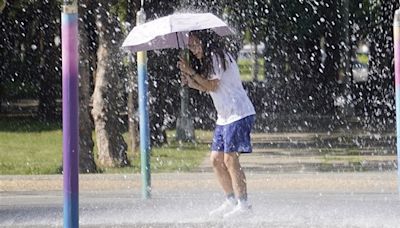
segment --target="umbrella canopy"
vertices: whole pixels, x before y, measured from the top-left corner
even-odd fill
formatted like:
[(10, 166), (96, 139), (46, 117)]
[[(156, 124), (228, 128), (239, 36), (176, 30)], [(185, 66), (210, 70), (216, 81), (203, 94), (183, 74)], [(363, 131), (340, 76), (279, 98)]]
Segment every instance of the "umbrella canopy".
[(134, 52), (168, 48), (183, 48), (187, 46), (188, 40), (188, 33), (191, 31), (198, 30), (211, 29), (221, 36), (232, 35), (234, 33), (225, 22), (216, 16), (210, 13), (181, 13), (179, 14), (174, 14), (156, 19), (152, 21), (134, 27), (127, 37), (124, 41), (122, 47)]

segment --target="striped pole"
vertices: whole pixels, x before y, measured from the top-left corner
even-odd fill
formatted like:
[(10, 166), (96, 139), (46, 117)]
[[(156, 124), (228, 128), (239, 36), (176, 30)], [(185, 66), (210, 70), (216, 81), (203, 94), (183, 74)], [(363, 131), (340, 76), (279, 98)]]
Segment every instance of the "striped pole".
[(397, 141), (397, 159), (398, 181), (398, 190), (400, 194), (400, 166), (399, 168), (400, 162), (400, 9), (399, 9), (395, 11), (393, 27), (394, 35), (394, 53), (395, 75), (395, 85), (396, 107), (396, 121)]
[(79, 227), (79, 188), (78, 177), (79, 173), (78, 160), (79, 156), (78, 143), (79, 135), (78, 102), (78, 67), (79, 63), (78, 44), (78, 13), (77, 0), (71, 1), (65, 0), (61, 17), (62, 49), (62, 102), (63, 130), (63, 181), (64, 203), (64, 227), (69, 228), (74, 228)]
[[(142, 189), (142, 199), (149, 199), (151, 191), (150, 161), (149, 125), (148, 104), (148, 95), (147, 97), (148, 90), (147, 67), (147, 53), (144, 51), (137, 52), (138, 85), (139, 107), (139, 113), (140, 121), (139, 119), (140, 133), (140, 140), (141, 162)], [(137, 25), (145, 23), (146, 16), (144, 11), (142, 7), (137, 13)]]

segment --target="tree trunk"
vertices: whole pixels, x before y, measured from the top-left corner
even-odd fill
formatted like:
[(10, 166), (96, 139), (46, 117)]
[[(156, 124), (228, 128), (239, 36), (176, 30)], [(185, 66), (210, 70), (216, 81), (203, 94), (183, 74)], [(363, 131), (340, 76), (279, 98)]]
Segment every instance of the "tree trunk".
[(338, 95), (338, 88), (337, 81), (339, 77), (340, 63), (340, 51), (339, 47), (340, 43), (340, 35), (341, 31), (340, 26), (341, 24), (337, 16), (336, 10), (339, 10), (339, 3), (335, 1), (331, 0), (329, 2), (329, 7), (323, 8), (322, 12), (326, 17), (327, 22), (324, 30), (326, 57), (324, 64), (325, 68), (323, 73), (323, 77), (321, 81), (322, 86), (320, 93), (322, 96), (319, 97), (320, 104), (322, 107), (326, 107), (326, 113), (333, 113), (334, 109), (334, 102), (333, 97)]
[[(151, 52), (148, 53), (148, 65), (149, 93), (149, 122), (151, 146), (159, 146), (167, 142), (167, 137), (165, 128), (165, 115), (167, 103), (167, 97), (175, 90), (167, 90), (167, 86), (171, 81), (170, 75), (177, 75), (176, 68), (170, 66), (175, 63), (170, 56), (176, 56), (179, 54), (174, 50), (165, 50), (158, 54)], [(168, 15), (174, 12), (174, 7), (180, 1), (174, 0), (172, 1), (148, 1), (145, 5), (146, 15), (148, 15), (147, 19), (150, 20), (154, 19), (155, 15), (160, 16)]]
[(121, 133), (121, 121), (117, 107), (117, 102), (119, 91), (117, 90), (118, 78), (118, 67), (121, 63), (120, 46), (121, 37), (118, 31), (119, 25), (116, 19), (112, 14), (110, 4), (105, 1), (98, 9), (98, 14), (96, 23), (99, 36), (99, 44), (97, 52), (97, 64), (94, 93), (93, 96), (93, 108), (92, 113), (95, 125), (95, 129), (97, 142), (99, 161), (100, 164), (107, 167), (120, 167), (130, 165), (126, 153), (127, 149), (127, 145), (124, 140)]
[(171, 49), (163, 54), (166, 57), (161, 57), (161, 55), (157, 57), (154, 53), (149, 53), (148, 57), (149, 75), (149, 112), (152, 114), (149, 116), (150, 138), (151, 146), (160, 146), (167, 142), (167, 137), (165, 128), (164, 124), (165, 112), (168, 94), (170, 91), (167, 90), (167, 83), (168, 76), (173, 75), (177, 75), (169, 67), (172, 61), (166, 56), (176, 56), (177, 54), (173, 55), (173, 54), (168, 55), (167, 52), (171, 53)]
[[(129, 143), (131, 147), (131, 153), (135, 159), (139, 157), (139, 126), (137, 113), (138, 107), (137, 72), (136, 74), (137, 70), (135, 66), (137, 64), (131, 60), (135, 57), (130, 53), (128, 55), (127, 77), (128, 79), (128, 99), (127, 103), (128, 111), (128, 119)], [(128, 22), (132, 25), (136, 25), (136, 13), (139, 9), (140, 2), (133, 0), (126, 0), (127, 7), (127, 11), (126, 20)], [(125, 30), (130, 31), (133, 26), (127, 26)]]
[(79, 22), (79, 49), (80, 53), (79, 74), (79, 144), (79, 169), (81, 173), (92, 173), (97, 172), (97, 168), (95, 162), (93, 150), (94, 144), (92, 136), (92, 132), (94, 128), (90, 113), (91, 93), (92, 91), (91, 86), (90, 57), (91, 59), (89, 48), (90, 44), (89, 39), (88, 29), (89, 20), (87, 10), (83, 9), (81, 3), (79, 10), (83, 16)]

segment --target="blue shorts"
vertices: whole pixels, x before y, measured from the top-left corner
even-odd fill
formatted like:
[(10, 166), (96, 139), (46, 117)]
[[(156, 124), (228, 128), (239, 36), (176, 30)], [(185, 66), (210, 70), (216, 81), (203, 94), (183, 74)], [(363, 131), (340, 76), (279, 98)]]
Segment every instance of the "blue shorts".
[(215, 129), (211, 149), (213, 151), (223, 152), (227, 153), (231, 152), (250, 153), (252, 152), (252, 148), (251, 144), (250, 135), (251, 130), (254, 123), (255, 115), (251, 115), (229, 124), (225, 125), (217, 125)]

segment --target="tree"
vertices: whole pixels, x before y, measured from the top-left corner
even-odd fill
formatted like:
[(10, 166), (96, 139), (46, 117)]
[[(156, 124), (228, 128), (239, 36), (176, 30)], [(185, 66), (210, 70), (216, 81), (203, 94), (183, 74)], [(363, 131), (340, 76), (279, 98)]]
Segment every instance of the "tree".
[(92, 132), (94, 128), (91, 116), (91, 100), (92, 88), (91, 84), (92, 74), (91, 65), (95, 63), (92, 56), (91, 45), (90, 32), (92, 28), (94, 19), (91, 13), (94, 8), (89, 0), (81, 1), (79, 5), (80, 18), (79, 23), (79, 53), (80, 57), (79, 66), (79, 136), (79, 169), (81, 173), (90, 173), (97, 172), (97, 169), (94, 157), (94, 151), (93, 153), (94, 144), (92, 136)]
[[(177, 50), (163, 50), (155, 52), (154, 51), (148, 52), (148, 57), (149, 95), (150, 125), (150, 135), (151, 145), (161, 145), (167, 142), (166, 127), (165, 128), (166, 122), (165, 118), (168, 112), (168, 106), (172, 105), (170, 100), (177, 100), (178, 94), (177, 88), (179, 88), (177, 81), (178, 75), (178, 71), (175, 65), (177, 60), (178, 52)], [(173, 1), (152, 1), (146, 2), (144, 8), (147, 16), (147, 20), (152, 20), (158, 17), (164, 16), (173, 13), (175, 5), (176, 7), (179, 1), (175, 0)], [(172, 84), (176, 85), (172, 88), (170, 85)], [(173, 109), (174, 111), (180, 109)]]
[(38, 2), (32, 2), (24, 0), (19, 0), (12, 3), (6, 1), (6, 6), (0, 15), (1, 19), (1, 37), (0, 41), (1, 49), (0, 56), (2, 57), (0, 74), (1, 78), (0, 83), (0, 90), (2, 90), (1, 100), (12, 100), (26, 98), (37, 99), (39, 94), (40, 74), (38, 68), (40, 61), (38, 34), (38, 17), (37, 15), (40, 10), (38, 6)]
[(36, 58), (39, 60), (38, 70), (39, 74), (37, 77), (40, 78), (39, 95), (39, 111), (38, 113), (41, 120), (48, 121), (53, 121), (60, 118), (59, 112), (57, 112), (57, 104), (56, 99), (60, 99), (61, 95), (60, 81), (61, 77), (60, 67), (61, 63), (61, 52), (60, 45), (55, 45), (55, 38), (60, 36), (60, 27), (56, 19), (59, 15), (60, 9), (58, 2), (49, 0), (47, 1), (39, 1), (38, 11), (38, 22), (39, 34), (37, 42), (39, 47)]
[(370, 11), (372, 14), (370, 24), (370, 53), (369, 70), (370, 74), (367, 84), (367, 91), (368, 95), (366, 107), (367, 107), (367, 122), (369, 122), (369, 126), (375, 129), (385, 129), (393, 124), (395, 116), (394, 81), (394, 73), (393, 60), (394, 56), (393, 47), (393, 16), (395, 11), (400, 5), (399, 1), (372, 1)]
[(97, 53), (97, 63), (95, 81), (95, 86), (93, 96), (93, 106), (92, 113), (94, 121), (97, 141), (97, 145), (99, 153), (99, 161), (103, 166), (118, 167), (130, 165), (126, 154), (127, 146), (121, 134), (122, 121), (120, 117), (120, 110), (118, 110), (118, 98), (122, 96), (121, 91), (118, 91), (119, 72), (122, 64), (122, 57), (119, 49), (122, 41), (122, 31), (116, 15), (112, 10), (113, 2), (101, 0), (97, 9), (96, 22), (99, 41)]
[(270, 99), (275, 101), (269, 109), (272, 112), (284, 113), (290, 115), (300, 113), (317, 113), (326, 114), (326, 104), (320, 101), (327, 100), (323, 86), (323, 77), (321, 77), (321, 50), (320, 39), (323, 36), (320, 31), (322, 26), (320, 22), (319, 7), (315, 2), (305, 1), (287, 2), (289, 1), (269, 1), (266, 5), (264, 19), (260, 33), (264, 35), (263, 39), (265, 43), (264, 58), (265, 77), (271, 86), (271, 92)]
[(230, 23), (236, 25), (237, 29), (241, 32), (243, 37), (246, 41), (246, 42), (251, 44), (253, 48), (252, 53), (252, 77), (256, 82), (258, 75), (258, 70), (259, 66), (258, 61), (259, 56), (257, 48), (257, 45), (264, 41), (265, 36), (267, 31), (266, 24), (267, 17), (266, 16), (268, 2), (265, 0), (247, 0), (243, 1), (227, 1), (220, 6), (224, 9), (227, 18)]
[[(137, 70), (135, 65), (133, 61), (134, 56), (131, 52), (125, 57), (129, 59), (127, 68), (126, 66), (128, 83), (127, 89), (128, 97), (127, 101), (128, 119), (129, 142), (131, 147), (131, 152), (135, 160), (139, 155), (139, 125), (137, 113), (138, 107), (138, 101), (137, 78)], [(121, 12), (125, 12), (125, 15), (122, 15), (123, 19), (121, 20), (128, 22), (126, 34), (131, 30), (136, 23), (136, 13), (139, 9), (139, 2), (132, 0), (123, 1), (124, 5), (124, 10)]]
[(0, 3), (0, 13), (4, 12), (3, 11), (6, 6), (7, 2), (6, 0), (1, 0)]

